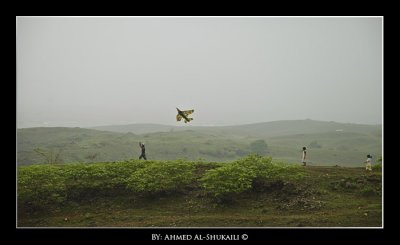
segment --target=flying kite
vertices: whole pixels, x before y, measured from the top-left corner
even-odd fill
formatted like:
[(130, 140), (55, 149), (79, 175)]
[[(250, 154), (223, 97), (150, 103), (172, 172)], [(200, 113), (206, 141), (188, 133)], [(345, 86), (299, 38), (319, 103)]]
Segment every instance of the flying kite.
[(176, 116), (177, 121), (181, 121), (182, 117), (183, 118), (185, 123), (189, 122), (194, 119), (187, 116), (191, 114), (195, 111), (194, 110), (190, 110), (182, 111), (177, 108), (176, 108), (178, 112), (178, 114)]

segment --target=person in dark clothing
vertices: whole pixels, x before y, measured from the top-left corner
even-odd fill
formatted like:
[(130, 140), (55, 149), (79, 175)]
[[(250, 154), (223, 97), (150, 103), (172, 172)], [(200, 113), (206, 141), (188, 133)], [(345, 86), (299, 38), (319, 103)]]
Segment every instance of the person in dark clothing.
[(306, 147), (303, 147), (302, 156), (302, 160), (303, 166), (306, 166)]
[(139, 146), (141, 147), (141, 154), (139, 158), (139, 159), (144, 158), (146, 161), (147, 159), (145, 153), (145, 147), (144, 143), (139, 142)]

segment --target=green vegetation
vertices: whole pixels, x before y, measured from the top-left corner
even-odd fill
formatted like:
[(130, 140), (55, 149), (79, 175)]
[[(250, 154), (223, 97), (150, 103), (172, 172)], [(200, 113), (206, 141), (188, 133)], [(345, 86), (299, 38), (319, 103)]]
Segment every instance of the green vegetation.
[[(343, 227), (382, 226), (382, 136), (381, 126), (348, 124), (304, 120), (300, 121), (285, 121), (226, 127), (196, 127), (188, 126), (178, 127), (158, 125), (132, 125), (100, 127), (104, 131), (79, 128), (39, 128), (17, 129), (18, 183), (17, 195), (18, 205), (18, 226), (65, 226), (70, 227), (107, 226), (133, 226), (142, 227), (153, 226), (176, 227), (198, 226), (278, 227), (282, 226), (295, 227), (299, 226), (322, 227), (326, 226)], [(372, 172), (365, 171), (365, 158), (367, 154), (379, 156), (373, 165)], [(307, 167), (300, 166), (301, 149), (304, 145), (309, 147)], [(145, 142), (148, 161), (136, 160), (140, 153), (138, 142)]]
[[(152, 160), (170, 160), (183, 159), (191, 161), (196, 161), (200, 159), (207, 161), (230, 162), (252, 153), (256, 153), (264, 156), (270, 156), (275, 159), (290, 163), (300, 163), (302, 146), (310, 146), (308, 153), (308, 165), (321, 166), (364, 166), (365, 157), (368, 153), (377, 156), (382, 155), (382, 143), (381, 126), (336, 123), (307, 120), (300, 121), (284, 121), (235, 126), (213, 127), (203, 127), (185, 126), (179, 127), (151, 124), (147, 124), (96, 127), (96, 129), (107, 130), (111, 131), (103, 131), (91, 129), (75, 128), (37, 128), (17, 129), (17, 143), (18, 165), (40, 164), (54, 162), (58, 150), (62, 149), (56, 162), (98, 162), (121, 161), (137, 158), (140, 154), (139, 141), (146, 143), (146, 153), (148, 158)], [(34, 151), (38, 148), (45, 153), (46, 158)]]
[(158, 194), (160, 192), (171, 192), (178, 191), (191, 183), (195, 180), (194, 169), (195, 171), (195, 166), (193, 163), (177, 160), (179, 161), (155, 162), (151, 162), (145, 165), (145, 167), (133, 172), (131, 176), (127, 179), (127, 187), (132, 190), (136, 192), (142, 192), (154, 194)]
[(82, 198), (89, 198), (95, 196), (99, 193), (106, 194), (114, 193), (119, 191), (126, 192), (125, 188), (127, 180), (132, 174), (139, 169), (144, 167), (144, 162), (136, 161), (125, 161), (127, 162), (109, 163), (83, 164), (82, 163), (62, 165), (46, 165), (48, 164), (26, 166), (18, 168), (18, 196), (19, 206), (28, 210), (38, 210), (45, 209), (50, 205), (55, 204), (59, 205), (63, 203), (67, 200), (79, 200)]
[(255, 186), (252, 184), (257, 181), (258, 185), (269, 181), (286, 180), (296, 179), (302, 176), (303, 171), (301, 167), (293, 165), (288, 165), (281, 163), (272, 163), (272, 158), (267, 158), (255, 155), (251, 155), (246, 158), (236, 161), (231, 164), (215, 169), (208, 171), (200, 181), (202, 182), (202, 186), (216, 197), (225, 197), (234, 193), (240, 193)]
[(220, 226), (253, 227), (308, 226), (313, 227), (336, 226), (340, 227), (371, 226), (382, 226), (382, 171), (366, 172), (364, 168), (322, 167), (306, 167), (274, 161), (269, 157), (251, 155), (229, 163), (178, 160), (174, 161), (144, 161), (134, 160), (98, 163), (44, 164), (18, 167), (18, 226), (44, 227), (48, 226), (87, 227), (91, 226), (140, 227), (201, 227)]

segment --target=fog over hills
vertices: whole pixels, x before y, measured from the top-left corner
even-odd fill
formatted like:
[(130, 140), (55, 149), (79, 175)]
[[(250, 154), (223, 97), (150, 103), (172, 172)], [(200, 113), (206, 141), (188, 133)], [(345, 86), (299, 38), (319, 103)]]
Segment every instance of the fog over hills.
[(92, 127), (90, 128), (94, 129), (115, 132), (125, 133), (129, 132), (137, 134), (160, 132), (170, 132), (175, 131), (190, 130), (206, 132), (221, 132), (233, 134), (255, 136), (259, 135), (271, 137), (274, 136), (279, 136), (295, 134), (302, 134), (328, 132), (339, 131), (357, 132), (359, 133), (374, 132), (382, 126), (376, 125), (357, 124), (330, 122), (310, 120), (285, 120), (281, 121), (266, 122), (251, 124), (228, 126), (192, 126), (188, 125), (182, 126), (177, 126), (157, 124), (140, 124), (112, 125)]

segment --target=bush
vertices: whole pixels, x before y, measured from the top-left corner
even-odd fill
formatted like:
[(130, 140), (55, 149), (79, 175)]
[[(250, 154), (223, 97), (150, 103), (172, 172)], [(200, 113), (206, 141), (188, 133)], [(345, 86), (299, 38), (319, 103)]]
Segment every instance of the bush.
[(227, 197), (231, 198), (233, 194), (245, 191), (255, 186), (254, 182), (262, 183), (270, 181), (294, 179), (301, 176), (300, 167), (293, 165), (287, 165), (279, 163), (272, 163), (272, 158), (251, 155), (232, 163), (216, 163), (190, 162), (181, 160), (171, 161), (143, 161), (135, 160), (120, 162), (87, 164), (83, 163), (56, 165), (35, 165), (18, 167), (18, 187), (17, 191), (18, 207), (32, 209), (44, 209), (51, 206), (58, 206), (67, 201), (80, 201), (95, 197), (121, 194), (126, 195), (132, 192), (148, 194), (153, 194), (177, 192), (183, 192), (200, 184), (205, 190), (217, 197), (222, 199)]
[(80, 200), (85, 197), (103, 196), (107, 193), (115, 193), (116, 190), (125, 190), (126, 182), (129, 176), (136, 170), (144, 167), (145, 162), (137, 161), (129, 161), (125, 162), (85, 164), (80, 163), (76, 164), (60, 165), (37, 165), (18, 167), (18, 185), (17, 194), (19, 206), (31, 209), (38, 209), (45, 208), (52, 205), (58, 205), (67, 200)]
[(137, 192), (146, 193), (172, 192), (181, 191), (192, 182), (195, 180), (195, 176), (194, 171), (196, 166), (190, 162), (186, 162), (181, 160), (176, 161), (172, 161), (159, 163), (152, 163), (148, 164), (144, 167), (134, 172), (127, 180), (127, 187), (132, 190)]
[(265, 181), (290, 180), (298, 180), (304, 176), (304, 170), (300, 166), (292, 164), (288, 164), (280, 162), (272, 162), (272, 157), (264, 157), (257, 155), (250, 155), (233, 163), (238, 164), (242, 166), (252, 170), (255, 174), (257, 178), (262, 179)]
[(124, 162), (103, 163), (89, 164), (74, 164), (64, 165), (64, 173), (66, 176), (68, 184), (77, 185), (92, 186), (97, 187), (102, 186), (106, 188), (114, 188), (115, 186), (122, 185), (126, 182), (126, 180), (131, 174), (139, 169), (144, 168), (146, 163), (142, 161), (126, 161)]
[(139, 169), (143, 168), (147, 162), (134, 160), (134, 161), (117, 162), (109, 163), (83, 164), (71, 164), (63, 166), (65, 178), (66, 179), (65, 183), (67, 190), (68, 199), (73, 200), (78, 200), (85, 197), (102, 196), (115, 193), (117, 191), (122, 191), (126, 189), (126, 183), (131, 174)]
[(34, 210), (55, 204), (60, 204), (66, 199), (66, 188), (64, 183), (65, 179), (64, 179), (60, 168), (52, 165), (34, 165), (30, 166), (18, 167), (17, 194), (19, 204), (28, 209)]
[(212, 169), (207, 172), (199, 181), (202, 182), (202, 186), (208, 191), (214, 194), (215, 197), (222, 197), (234, 193), (239, 193), (250, 188), (252, 184), (252, 180), (256, 177), (254, 171), (246, 169), (246, 168), (237, 164), (231, 164), (216, 169)]
[(295, 165), (290, 165), (279, 163), (272, 163), (272, 158), (268, 157), (263, 157), (256, 155), (250, 155), (247, 157), (221, 167), (207, 171), (205, 175), (200, 180), (204, 188), (215, 196), (220, 198), (235, 193), (239, 193), (251, 188), (256, 181), (258, 185), (261, 182), (282, 180), (280, 179), (288, 180), (297, 179), (303, 176), (303, 174), (299, 167)]

